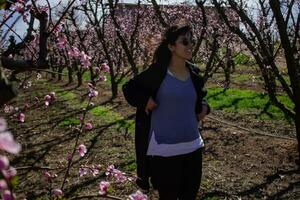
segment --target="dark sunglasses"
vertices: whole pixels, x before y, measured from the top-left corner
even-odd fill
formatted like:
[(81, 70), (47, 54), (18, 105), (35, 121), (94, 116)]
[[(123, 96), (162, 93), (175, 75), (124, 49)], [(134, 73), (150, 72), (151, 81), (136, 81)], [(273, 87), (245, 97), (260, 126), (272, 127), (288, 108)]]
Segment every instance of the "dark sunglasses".
[(195, 45), (195, 41), (193, 39), (183, 38), (181, 41), (181, 42), (184, 46), (188, 46), (190, 43), (194, 46)]

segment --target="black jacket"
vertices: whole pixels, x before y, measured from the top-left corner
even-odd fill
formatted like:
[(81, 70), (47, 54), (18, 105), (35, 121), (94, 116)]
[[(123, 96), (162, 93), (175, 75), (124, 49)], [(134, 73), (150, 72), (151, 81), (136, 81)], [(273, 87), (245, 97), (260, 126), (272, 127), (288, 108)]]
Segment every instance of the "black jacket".
[[(134, 78), (130, 80), (126, 83), (122, 87), (125, 98), (131, 106), (137, 107), (136, 113), (135, 126), (135, 144), (136, 152), (137, 174), (138, 178), (136, 182), (143, 189), (149, 189), (149, 177), (151, 177), (149, 166), (149, 159), (146, 155), (148, 147), (149, 141), (148, 142), (150, 128), (151, 116), (151, 111), (148, 116), (145, 111), (145, 107), (148, 101), (149, 97), (151, 97), (155, 100), (156, 95), (161, 84), (167, 72), (167, 67), (161, 66), (154, 63), (144, 71)], [(204, 103), (203, 98), (207, 93), (204, 87), (204, 83), (202, 78), (198, 75), (199, 69), (195, 66), (189, 63), (186, 63), (187, 68), (190, 70), (191, 78), (197, 94), (197, 98), (195, 110), (196, 114), (201, 112), (202, 104)]]

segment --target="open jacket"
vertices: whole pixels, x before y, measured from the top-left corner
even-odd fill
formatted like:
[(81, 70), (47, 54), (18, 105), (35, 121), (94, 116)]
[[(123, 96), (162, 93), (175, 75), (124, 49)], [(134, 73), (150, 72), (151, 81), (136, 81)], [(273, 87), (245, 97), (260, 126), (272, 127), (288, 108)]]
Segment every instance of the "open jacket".
[[(149, 141), (149, 135), (151, 120), (151, 112), (147, 115), (145, 111), (145, 107), (147, 104), (149, 97), (151, 97), (155, 100), (158, 90), (167, 72), (167, 66), (161, 66), (155, 62), (154, 64), (150, 65), (147, 69), (123, 85), (122, 89), (125, 97), (129, 104), (137, 108), (136, 110), (135, 129), (135, 142), (136, 154), (137, 174), (138, 178), (136, 182), (138, 186), (145, 190), (149, 189), (149, 179), (151, 176), (149, 162), (149, 157), (146, 155), (148, 147)], [(202, 108), (202, 104), (209, 105), (202, 98), (207, 94), (202, 77), (198, 76), (199, 70), (196, 66), (186, 62), (186, 67), (189, 69), (191, 78), (197, 94), (197, 99), (195, 109), (195, 114), (199, 114)], [(153, 186), (155, 184), (152, 182)]]

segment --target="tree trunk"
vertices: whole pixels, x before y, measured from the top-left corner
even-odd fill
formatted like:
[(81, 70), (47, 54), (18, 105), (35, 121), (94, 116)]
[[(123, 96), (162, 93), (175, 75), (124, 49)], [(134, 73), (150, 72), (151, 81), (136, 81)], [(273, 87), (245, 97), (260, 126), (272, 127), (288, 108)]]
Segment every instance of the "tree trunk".
[(68, 81), (69, 79), (68, 84), (69, 84), (73, 83), (74, 79), (73, 81), (73, 71), (72, 67), (67, 67), (68, 71)]
[(0, 89), (1, 93), (0, 98), (0, 106), (1, 106), (13, 98), (17, 96), (17, 88), (11, 84), (7, 82), (7, 81), (3, 76), (0, 68)]
[(58, 77), (58, 81), (61, 81), (62, 80), (62, 76), (63, 68), (65, 67), (58, 67), (58, 73), (59, 71)]
[(111, 87), (112, 95), (112, 99), (115, 99), (118, 95), (118, 84), (115, 80), (115, 78), (111, 78)]
[(82, 84), (82, 74), (79, 70), (77, 73), (77, 78), (78, 82), (77, 87), (80, 87)]
[(295, 110), (296, 114), (295, 121), (296, 131), (296, 135), (298, 144), (297, 148), (298, 146), (297, 150), (298, 148), (298, 160), (296, 162), (300, 167), (300, 100), (297, 100), (296, 98), (297, 103), (296, 104)]

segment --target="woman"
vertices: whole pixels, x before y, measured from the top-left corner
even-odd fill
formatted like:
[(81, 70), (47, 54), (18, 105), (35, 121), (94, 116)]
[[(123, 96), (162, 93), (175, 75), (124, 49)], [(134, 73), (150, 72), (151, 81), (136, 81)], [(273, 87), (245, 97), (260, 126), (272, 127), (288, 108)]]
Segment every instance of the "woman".
[(149, 178), (150, 176), (153, 187), (158, 189), (160, 200), (174, 200), (178, 199), (187, 200), (191, 200), (195, 199), (200, 186), (202, 171), (202, 148), (204, 144), (198, 129), (198, 121), (201, 120), (209, 113), (210, 109), (208, 105), (202, 98), (206, 95), (203, 80), (198, 74), (199, 70), (188, 62), (192, 57), (192, 32), (189, 26), (178, 27), (173, 25), (166, 32), (160, 44), (154, 53), (153, 64), (147, 69), (134, 78), (127, 82), (123, 87), (123, 92), (126, 99), (130, 105), (137, 107), (136, 116), (136, 123), (135, 142), (137, 162), (137, 183), (142, 189), (149, 190)]

